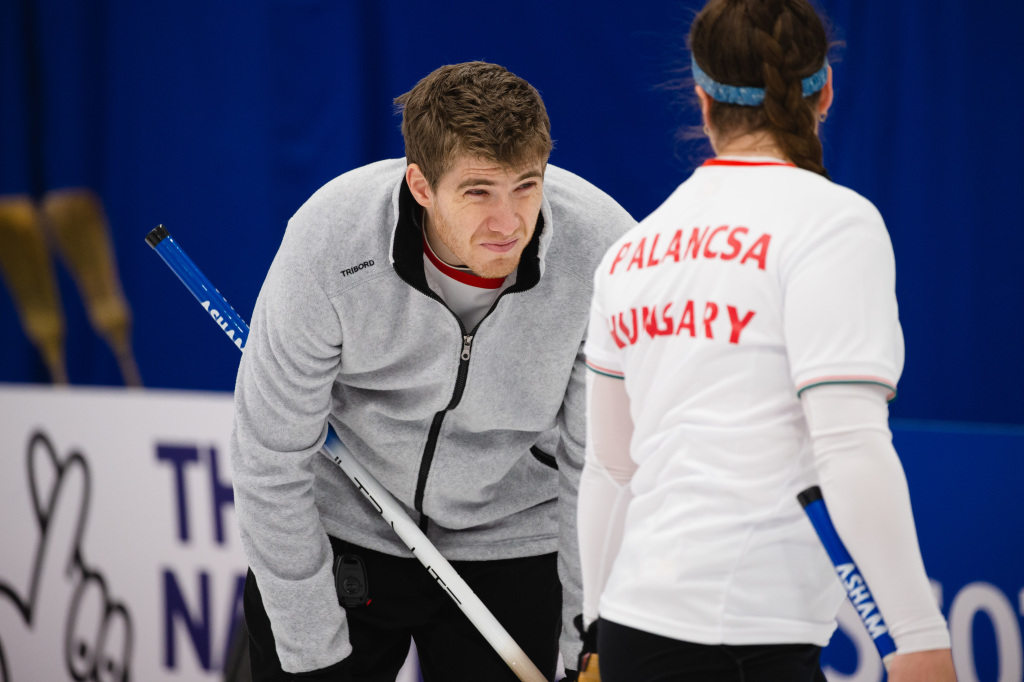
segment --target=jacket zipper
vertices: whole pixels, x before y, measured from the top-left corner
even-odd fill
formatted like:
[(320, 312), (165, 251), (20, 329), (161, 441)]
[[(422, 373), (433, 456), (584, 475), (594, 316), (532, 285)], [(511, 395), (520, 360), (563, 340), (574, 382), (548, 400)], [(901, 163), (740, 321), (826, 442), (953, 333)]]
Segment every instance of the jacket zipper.
[(501, 299), (511, 291), (507, 289), (499, 295), (483, 318), (479, 321), (470, 334), (468, 334), (462, 321), (447, 305), (444, 301), (431, 290), (427, 295), (439, 301), (455, 318), (459, 325), (463, 340), (463, 344), (460, 354), (460, 362), (452, 398), (447, 406), (433, 417), (420, 465), (414, 499), (414, 507), (420, 515), (419, 526), (422, 532), (427, 533), (429, 518), (423, 512), (423, 500), (430, 469), (435, 452), (440, 431), (445, 415), (459, 404), (466, 384), (473, 340), (480, 325), (493, 311)]
[(472, 345), (473, 335), (466, 335), (460, 319), (460, 327), (463, 333), (463, 344), (460, 354), (460, 361), (453, 393), (451, 400), (445, 408), (434, 415), (421, 461), (414, 499), (414, 507), (420, 514), (420, 528), (425, 534), (429, 519), (423, 512), (423, 501), (427, 479), (434, 455), (440, 430), (445, 416), (447, 412), (457, 406), (460, 401), (465, 386)]

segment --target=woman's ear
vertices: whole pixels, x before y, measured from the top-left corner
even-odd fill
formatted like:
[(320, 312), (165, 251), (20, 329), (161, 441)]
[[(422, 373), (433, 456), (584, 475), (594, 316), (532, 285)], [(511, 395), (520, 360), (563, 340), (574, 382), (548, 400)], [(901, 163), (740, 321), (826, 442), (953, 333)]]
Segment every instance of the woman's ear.
[(821, 96), (818, 101), (818, 109), (819, 119), (827, 115), (829, 109), (833, 102), (834, 95), (833, 84), (833, 74), (832, 67), (828, 65), (827, 74), (827, 81), (821, 91)]
[(710, 120), (710, 116), (711, 98), (700, 85), (695, 86), (695, 91), (700, 102), (703, 122), (703, 127), (705, 134), (709, 134), (710, 128), (709, 122)]

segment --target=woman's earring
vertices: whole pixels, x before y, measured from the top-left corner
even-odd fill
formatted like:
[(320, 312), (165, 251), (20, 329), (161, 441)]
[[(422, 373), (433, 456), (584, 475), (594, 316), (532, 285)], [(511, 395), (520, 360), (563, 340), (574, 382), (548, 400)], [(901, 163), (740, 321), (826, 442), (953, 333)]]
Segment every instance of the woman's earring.
[(702, 126), (702, 131), (705, 136), (710, 136), (710, 130), (706, 124)]
[(818, 120), (823, 123), (826, 121), (828, 114), (825, 112), (823, 112), (818, 115)]

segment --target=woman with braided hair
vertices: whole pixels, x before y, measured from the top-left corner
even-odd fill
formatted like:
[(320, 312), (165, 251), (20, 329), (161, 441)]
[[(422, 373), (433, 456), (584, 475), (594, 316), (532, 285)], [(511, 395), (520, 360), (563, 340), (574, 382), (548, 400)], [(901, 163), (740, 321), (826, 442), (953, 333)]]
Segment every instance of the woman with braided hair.
[(931, 592), (919, 550), (905, 477), (888, 429), (888, 400), (895, 396), (904, 350), (894, 289), (894, 256), (883, 220), (871, 202), (828, 179), (817, 132), (834, 97), (826, 31), (807, 0), (710, 0), (692, 23), (689, 39), (696, 93), (714, 154), (652, 214), (613, 245), (597, 270), (588, 341), (588, 438), (578, 517), (584, 584), (584, 622), (599, 654), (604, 682), (663, 680), (824, 681), (818, 655), (833, 633), (844, 589), (795, 496), (809, 486), (820, 485), (840, 535), (866, 578), (898, 648), (888, 667), (892, 682), (954, 680), (948, 631)]

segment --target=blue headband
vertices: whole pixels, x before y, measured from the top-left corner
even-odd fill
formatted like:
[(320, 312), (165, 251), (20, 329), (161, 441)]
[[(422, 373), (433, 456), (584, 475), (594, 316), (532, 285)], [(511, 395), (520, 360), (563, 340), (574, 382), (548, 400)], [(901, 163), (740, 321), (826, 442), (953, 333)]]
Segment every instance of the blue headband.
[[(713, 99), (720, 102), (748, 106), (757, 106), (763, 103), (765, 95), (765, 89), (760, 87), (751, 87), (727, 85), (716, 82), (697, 65), (696, 59), (692, 57), (692, 71), (695, 82)], [(829, 63), (826, 58), (823, 66), (815, 73), (801, 80), (803, 96), (807, 97), (821, 90), (827, 82)]]

